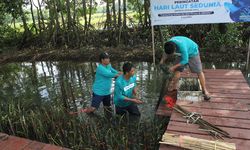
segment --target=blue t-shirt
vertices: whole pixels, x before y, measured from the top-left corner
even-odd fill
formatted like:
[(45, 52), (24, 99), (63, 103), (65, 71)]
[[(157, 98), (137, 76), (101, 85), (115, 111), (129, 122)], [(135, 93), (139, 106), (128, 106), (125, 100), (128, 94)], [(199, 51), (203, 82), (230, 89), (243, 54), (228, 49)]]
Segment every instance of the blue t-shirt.
[(169, 41), (174, 42), (177, 46), (177, 50), (176, 52), (181, 54), (181, 59), (180, 64), (184, 65), (188, 63), (189, 59), (190, 58), (191, 58), (198, 55), (199, 53), (198, 49), (199, 49), (197, 44), (192, 40), (186, 37), (182, 36), (174, 36), (176, 37), (172, 37)]
[(133, 76), (128, 80), (125, 79), (123, 75), (122, 75), (118, 77), (115, 82), (114, 99), (115, 106), (116, 105), (120, 107), (124, 107), (128, 106), (132, 104), (133, 103), (129, 101), (125, 101), (124, 99), (125, 97), (132, 98), (133, 98), (133, 91), (136, 86), (136, 78), (137, 77)]
[(97, 95), (102, 96), (111, 94), (111, 90), (112, 78), (119, 73), (118, 72), (118, 71), (112, 68), (111, 64), (110, 64), (106, 66), (99, 64), (96, 70), (95, 79), (92, 90)]

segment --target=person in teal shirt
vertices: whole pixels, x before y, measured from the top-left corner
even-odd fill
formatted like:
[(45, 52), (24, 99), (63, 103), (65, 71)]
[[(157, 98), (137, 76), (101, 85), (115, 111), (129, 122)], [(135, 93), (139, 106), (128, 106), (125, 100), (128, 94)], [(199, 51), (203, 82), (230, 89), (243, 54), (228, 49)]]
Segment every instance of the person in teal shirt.
[(177, 88), (177, 84), (179, 80), (180, 76), (180, 72), (184, 71), (184, 66), (189, 65), (190, 71), (197, 74), (201, 84), (202, 90), (204, 96), (204, 100), (210, 100), (209, 92), (208, 91), (206, 87), (205, 77), (203, 72), (202, 69), (202, 64), (200, 59), (199, 50), (199, 46), (194, 41), (189, 38), (182, 36), (174, 36), (168, 41), (164, 44), (164, 51), (161, 59), (160, 64), (163, 64), (166, 60), (167, 59), (167, 55), (170, 55), (174, 54), (178, 56), (179, 56), (177, 60), (172, 67), (170, 67), (169, 71), (174, 72), (173, 85), (171, 89), (169, 90), (175, 90)]
[(121, 73), (116, 70), (113, 68), (112, 67), (110, 63), (110, 59), (108, 53), (104, 52), (102, 53), (101, 53), (99, 57), (100, 63), (98, 66), (96, 70), (95, 79), (94, 81), (92, 90), (93, 90), (92, 98), (91, 107), (83, 109), (80, 111), (83, 112), (90, 113), (96, 111), (94, 110), (98, 109), (102, 101), (104, 107), (105, 113), (110, 113), (112, 112), (110, 107), (111, 105), (111, 92), (112, 78), (118, 77)]
[(140, 116), (140, 113), (138, 108), (136, 104), (140, 104), (143, 103), (142, 101), (137, 98), (136, 97), (137, 90), (136, 86), (136, 78), (134, 74), (135, 70), (135, 69), (131, 63), (127, 62), (128, 63), (124, 63), (123, 68), (123, 75), (119, 76), (116, 80), (115, 82), (114, 101), (116, 109), (116, 113), (120, 115), (123, 115), (127, 113), (128, 111), (129, 115)]

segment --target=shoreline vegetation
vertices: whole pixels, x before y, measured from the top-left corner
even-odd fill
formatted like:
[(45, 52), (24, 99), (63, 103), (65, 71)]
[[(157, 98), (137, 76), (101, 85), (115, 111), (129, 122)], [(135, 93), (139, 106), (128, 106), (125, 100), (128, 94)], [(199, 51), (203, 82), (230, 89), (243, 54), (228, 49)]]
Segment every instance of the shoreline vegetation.
[[(104, 47), (100, 48), (92, 47), (84, 47), (80, 49), (52, 49), (34, 48), (24, 49), (21, 51), (10, 50), (10, 51), (6, 50), (6, 51), (0, 54), (0, 64), (12, 63), (17, 62), (22, 62), (45, 61), (72, 61), (93, 62), (97, 62), (99, 53), (104, 51), (108, 52), (111, 56), (111, 61), (134, 61), (141, 62), (139, 61), (149, 62), (153, 62), (153, 54), (151, 46), (139, 45), (135, 47)], [(211, 50), (202, 48), (200, 51), (201, 58), (207, 62), (237, 62), (242, 63), (246, 62), (247, 48), (228, 49), (225, 51), (229, 51), (233, 53), (228, 53), (224, 51), (220, 51), (212, 50), (215, 52), (208, 52)], [(158, 63), (162, 54), (162, 50), (158, 49), (156, 51), (156, 63)], [(15, 51), (15, 53), (12, 52)]]

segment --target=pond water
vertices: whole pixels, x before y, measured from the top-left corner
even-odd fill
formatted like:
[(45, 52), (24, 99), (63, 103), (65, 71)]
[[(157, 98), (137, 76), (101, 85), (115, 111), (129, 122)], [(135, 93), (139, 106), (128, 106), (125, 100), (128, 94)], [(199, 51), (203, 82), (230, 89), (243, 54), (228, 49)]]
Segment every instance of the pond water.
[[(99, 64), (95, 62), (32, 62), (34, 63), (27, 62), (23, 63), (12, 63), (1, 66), (0, 87), (0, 100), (5, 103), (11, 100), (24, 102), (28, 109), (33, 107), (31, 106), (46, 105), (58, 105), (59, 103), (63, 104), (66, 108), (74, 111), (80, 108), (89, 106), (91, 101), (92, 85), (94, 78), (96, 66)], [(155, 106), (158, 100), (162, 83), (162, 76), (163, 74), (159, 68), (154, 68), (152, 64), (147, 62), (134, 62), (136, 69), (136, 76), (139, 89), (138, 92), (139, 96), (145, 103), (138, 106), (142, 114), (142, 119), (145, 118), (153, 117)], [(246, 73), (244, 70), (245, 65), (237, 63), (218, 64), (210, 63), (204, 63), (204, 68), (223, 69), (241, 69), (250, 84), (250, 72)], [(120, 71), (123, 63), (117, 62), (112, 62), (112, 67)], [(102, 111), (101, 107), (98, 111)]]

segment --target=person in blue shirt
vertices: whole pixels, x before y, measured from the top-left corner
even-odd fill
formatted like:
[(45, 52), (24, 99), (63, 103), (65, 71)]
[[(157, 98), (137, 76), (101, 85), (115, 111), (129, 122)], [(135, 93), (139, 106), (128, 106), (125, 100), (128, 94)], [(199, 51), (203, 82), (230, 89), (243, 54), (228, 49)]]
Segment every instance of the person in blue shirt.
[(140, 113), (138, 108), (136, 104), (142, 104), (143, 102), (137, 98), (136, 97), (137, 90), (136, 86), (137, 86), (136, 82), (136, 78), (134, 74), (135, 70), (134, 66), (131, 63), (127, 62), (123, 64), (123, 75), (119, 76), (116, 80), (115, 82), (114, 101), (116, 108), (116, 113), (120, 115), (125, 115), (128, 111), (129, 115), (136, 116), (140, 116)]
[(98, 66), (96, 70), (95, 79), (94, 81), (92, 90), (93, 90), (92, 98), (91, 107), (83, 109), (80, 111), (83, 112), (90, 113), (96, 111), (94, 110), (98, 109), (101, 103), (102, 102), (104, 106), (104, 110), (106, 110), (112, 112), (110, 107), (111, 105), (111, 92), (112, 78), (118, 77), (118, 76), (123, 73), (119, 72), (113, 68), (112, 67), (110, 63), (110, 59), (108, 53), (104, 52), (102, 53), (101, 53), (99, 57), (100, 63)]
[(164, 44), (164, 51), (161, 59), (160, 64), (163, 64), (167, 58), (167, 55), (170, 55), (174, 54), (179, 56), (177, 60), (172, 67), (170, 67), (169, 71), (174, 72), (173, 85), (171, 90), (175, 90), (177, 88), (177, 84), (180, 77), (180, 72), (184, 72), (183, 71), (186, 65), (189, 65), (190, 71), (197, 74), (201, 84), (202, 90), (204, 96), (204, 100), (210, 100), (211, 97), (208, 95), (210, 95), (206, 87), (205, 77), (203, 72), (202, 69), (202, 64), (200, 58), (198, 45), (192, 40), (189, 38), (182, 36), (174, 36), (168, 41)]

